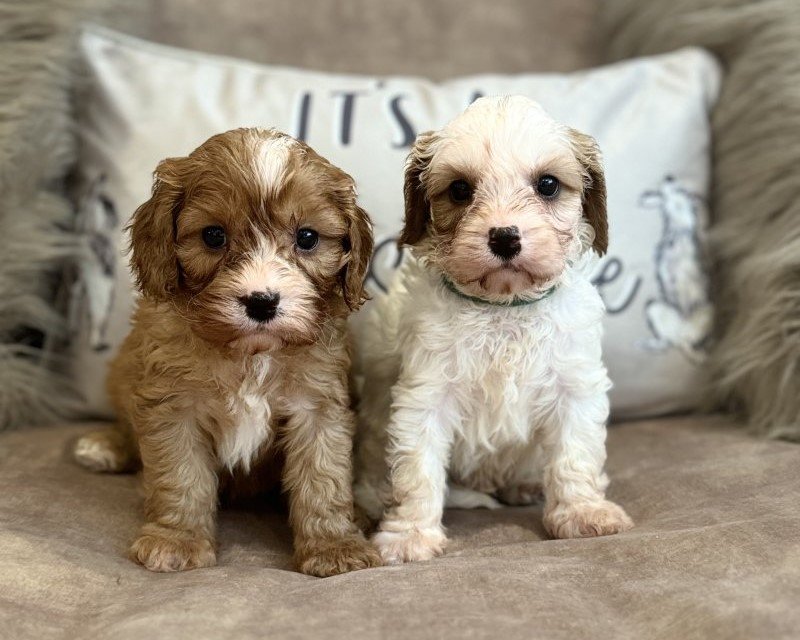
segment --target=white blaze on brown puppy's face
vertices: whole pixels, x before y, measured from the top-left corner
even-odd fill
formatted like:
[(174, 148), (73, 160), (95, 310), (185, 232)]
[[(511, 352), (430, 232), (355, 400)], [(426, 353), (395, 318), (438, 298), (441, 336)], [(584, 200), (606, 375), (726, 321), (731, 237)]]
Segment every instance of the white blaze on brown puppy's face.
[(309, 344), (316, 340), (323, 317), (346, 314), (347, 308), (358, 308), (365, 298), (362, 284), (372, 247), (369, 221), (356, 203), (353, 180), (300, 142), (272, 130), (241, 129), (213, 137), (187, 157), (164, 160), (156, 170), (153, 197), (138, 209), (131, 223), (132, 262), (140, 289), (147, 296), (173, 303), (199, 336), (214, 343), (250, 353), (275, 350), (287, 345)]
[(414, 245), (418, 253), (441, 270), (463, 293), (500, 301), (516, 296), (535, 296), (556, 283), (566, 266), (591, 245), (601, 255), (607, 249), (607, 224), (605, 210), (605, 187), (598, 150), (594, 140), (554, 121), (537, 104), (523, 97), (502, 99), (499, 110), (496, 101), (479, 100), (440, 131), (419, 136), (406, 169), (406, 221), (400, 243)]

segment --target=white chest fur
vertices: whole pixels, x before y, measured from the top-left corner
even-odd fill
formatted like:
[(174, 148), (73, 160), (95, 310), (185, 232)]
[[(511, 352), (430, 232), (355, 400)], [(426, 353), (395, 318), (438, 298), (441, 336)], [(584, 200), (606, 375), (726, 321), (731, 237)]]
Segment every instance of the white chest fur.
[[(441, 407), (436, 422), (453, 433), (451, 470), (456, 477), (468, 476), (499, 456), (490, 466), (501, 468), (510, 463), (505, 453), (532, 444), (534, 433), (558, 419), (560, 402), (566, 390), (580, 385), (590, 394), (605, 394), (609, 385), (601, 357), (603, 303), (588, 280), (579, 273), (568, 274), (551, 297), (529, 305), (507, 308), (476, 304), (459, 297), (443, 288), (426, 273), (412, 271), (414, 301), (403, 310), (404, 320), (399, 322), (401, 338), (400, 354), (425, 382), (422, 386), (445, 398), (444, 402), (430, 404)], [(425, 334), (421, 340), (413, 337), (420, 327)]]
[(270, 441), (273, 435), (270, 426), (271, 409), (268, 396), (268, 378), (272, 361), (268, 355), (255, 355), (248, 358), (238, 367), (228, 367), (219, 379), (227, 419), (219, 421), (221, 430), (217, 444), (217, 454), (222, 464), (232, 471), (238, 464), (247, 472), (258, 450)]
[[(438, 365), (443, 366), (443, 379), (448, 380), (446, 392), (449, 402), (445, 404), (444, 421), (454, 433), (452, 459), (453, 465), (468, 474), (471, 466), (481, 465), (484, 458), (508, 447), (519, 447), (529, 442), (541, 416), (546, 415), (554, 399), (553, 342), (550, 338), (557, 332), (552, 316), (544, 309), (522, 308), (502, 309), (479, 306), (456, 299), (452, 302), (460, 307), (449, 319), (462, 329), (441, 334), (442, 350)], [(544, 307), (550, 300), (537, 303)]]

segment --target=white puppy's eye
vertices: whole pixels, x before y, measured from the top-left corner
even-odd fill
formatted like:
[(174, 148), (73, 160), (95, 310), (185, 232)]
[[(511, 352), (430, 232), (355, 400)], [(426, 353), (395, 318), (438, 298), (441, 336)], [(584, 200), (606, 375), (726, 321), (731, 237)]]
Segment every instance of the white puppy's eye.
[(309, 228), (300, 228), (296, 234), (296, 244), (298, 248), (304, 251), (311, 251), (319, 244), (319, 235), (317, 231)]
[(560, 183), (558, 179), (551, 175), (544, 175), (539, 178), (536, 185), (536, 189), (539, 194), (546, 198), (553, 198), (558, 194), (560, 187)]
[(456, 180), (451, 183), (449, 187), (449, 193), (451, 200), (455, 203), (462, 204), (471, 200), (473, 194), (473, 190), (470, 184), (464, 180)]

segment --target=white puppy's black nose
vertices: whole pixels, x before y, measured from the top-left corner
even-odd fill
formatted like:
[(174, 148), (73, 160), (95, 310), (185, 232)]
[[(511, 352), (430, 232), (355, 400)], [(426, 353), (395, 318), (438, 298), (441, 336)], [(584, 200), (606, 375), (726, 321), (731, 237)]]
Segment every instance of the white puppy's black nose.
[(245, 311), (248, 317), (258, 322), (268, 322), (274, 318), (277, 312), (280, 300), (280, 294), (271, 292), (255, 292), (247, 296), (241, 296), (239, 299), (245, 308)]
[(488, 245), (492, 253), (503, 260), (509, 260), (516, 256), (521, 250), (521, 241), (518, 226), (511, 226), (509, 227), (494, 227), (489, 230), (489, 236)]

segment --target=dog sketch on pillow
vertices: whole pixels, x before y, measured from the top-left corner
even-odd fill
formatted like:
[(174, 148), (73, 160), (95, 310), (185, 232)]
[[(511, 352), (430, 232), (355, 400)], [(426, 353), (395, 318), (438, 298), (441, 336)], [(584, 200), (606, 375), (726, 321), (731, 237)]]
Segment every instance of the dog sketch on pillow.
[(113, 239), (120, 221), (115, 205), (105, 192), (105, 175), (99, 175), (90, 185), (80, 207), (75, 230), (82, 241), (81, 257), (75, 279), (70, 286), (70, 303), (69, 316), (71, 329), (76, 333), (80, 332), (81, 324), (86, 323), (86, 338), (93, 350), (100, 351), (107, 349), (106, 333), (108, 320), (112, 310), (117, 263), (116, 246)]
[(663, 222), (663, 232), (655, 251), (655, 272), (660, 298), (648, 301), (645, 310), (648, 324), (654, 336), (647, 344), (650, 349), (659, 350), (678, 348), (691, 360), (701, 360), (711, 329), (713, 309), (708, 297), (708, 287), (707, 276), (704, 270), (704, 260), (699, 226), (702, 222), (699, 198), (685, 190), (672, 176), (668, 176), (657, 190), (645, 192), (640, 201), (642, 206), (660, 211)]
[(405, 222), (400, 242), (411, 250), (385, 295), (372, 304), (361, 343), (365, 384), (360, 402), (355, 497), (362, 509), (380, 525), (373, 539), (387, 564), (429, 559), (443, 552), (446, 541), (442, 520), (444, 505), (470, 507), (532, 503), (544, 492), (544, 526), (553, 537), (566, 538), (614, 534), (633, 526), (623, 508), (606, 499), (605, 444), (610, 382), (601, 355), (603, 301), (590, 279), (595, 254), (605, 254), (608, 244), (605, 179), (598, 147), (591, 137), (558, 123), (531, 99), (518, 96), (479, 99), (442, 129), (418, 136), (405, 171)]

